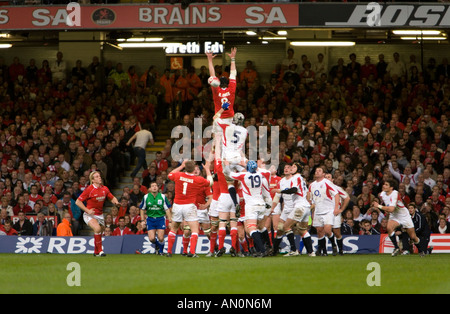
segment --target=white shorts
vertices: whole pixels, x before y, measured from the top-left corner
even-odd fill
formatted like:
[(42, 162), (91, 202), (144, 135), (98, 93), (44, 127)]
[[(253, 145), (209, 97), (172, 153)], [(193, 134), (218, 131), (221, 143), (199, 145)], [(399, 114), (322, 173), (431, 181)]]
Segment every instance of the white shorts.
[(235, 212), (235, 206), (231, 197), (228, 193), (222, 193), (219, 198), (218, 200), (217, 211), (220, 212), (229, 212), (227, 213)]
[(246, 206), (245, 211), (245, 220), (249, 220), (252, 219), (257, 220), (261, 220), (264, 218), (266, 210), (265, 205), (252, 205), (250, 206)]
[(83, 214), (83, 219), (86, 224), (89, 225), (89, 222), (93, 219), (97, 220), (97, 221), (101, 226), (105, 226), (104, 217), (103, 215), (90, 215), (85, 212)]
[(282, 210), (280, 215), (280, 219), (283, 221), (286, 221), (288, 218), (290, 214), (294, 209), (293, 207), (288, 207), (284, 206)]
[(401, 211), (397, 211), (390, 214), (389, 219), (397, 222), (404, 228), (408, 229), (410, 228), (414, 228), (414, 224), (410, 215), (409, 212)]
[(195, 204), (173, 204), (172, 211), (172, 220), (176, 222), (180, 222), (180, 223), (184, 220), (188, 222), (189, 221), (198, 221), (197, 210)]
[(274, 209), (273, 213), (271, 214), (274, 215), (280, 215), (281, 213), (281, 205), (279, 202)]
[(334, 216), (333, 228), (336, 229), (341, 228), (342, 222), (342, 215), (340, 214), (336, 215), (338, 216)]
[(267, 208), (265, 204), (264, 206), (265, 208), (264, 212), (264, 216), (270, 216), (271, 214), (271, 207)]
[(333, 225), (334, 221), (334, 217), (335, 217), (332, 211), (330, 211), (330, 212), (322, 214), (315, 214), (313, 220), (313, 227), (322, 227), (326, 225)]
[(310, 208), (308, 208), (298, 207), (291, 211), (289, 215), (288, 214), (288, 218), (294, 220), (298, 222), (308, 222), (311, 214)]
[(208, 210), (206, 209), (202, 210), (198, 210), (197, 208), (197, 215), (199, 223), (210, 223), (210, 219), (208, 215)]
[(239, 151), (231, 151), (231, 152), (227, 150), (228, 151), (224, 151), (222, 155), (223, 160), (225, 160), (229, 162), (231, 171), (238, 171), (237, 165), (238, 165), (244, 160)]
[(215, 200), (213, 199), (210, 205), (209, 210), (209, 216), (212, 217), (219, 217), (219, 214), (217, 208), (218, 204), (218, 200)]
[[(220, 133), (221, 136), (223, 133), (223, 129), (218, 125), (217, 120), (214, 120), (213, 125), (212, 133), (213, 132), (215, 134)], [(229, 125), (233, 124), (232, 123), (233, 118), (221, 118), (222, 122), (224, 122)]]

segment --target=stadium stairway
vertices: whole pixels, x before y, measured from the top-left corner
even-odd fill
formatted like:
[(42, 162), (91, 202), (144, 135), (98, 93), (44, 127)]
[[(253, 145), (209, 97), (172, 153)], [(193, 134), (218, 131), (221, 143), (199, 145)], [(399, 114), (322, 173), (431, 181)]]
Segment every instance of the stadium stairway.
[[(158, 125), (155, 131), (155, 135), (154, 137), (155, 141), (153, 145), (149, 143), (146, 148), (146, 159), (148, 164), (155, 159), (157, 151), (162, 151), (166, 145), (165, 141), (170, 138), (172, 128), (180, 123), (178, 122), (180, 121), (174, 120), (163, 119)], [(135, 162), (130, 165), (130, 169), (125, 172), (124, 176), (121, 176), (118, 181), (117, 186), (111, 190), (112, 193), (119, 201), (121, 197), (123, 192), (123, 188), (128, 187), (132, 188), (132, 183), (133, 179), (130, 175), (135, 167)], [(84, 225), (80, 231), (80, 235), (84, 236), (88, 236), (93, 235), (93, 231), (88, 227)], [(109, 213), (113, 205), (107, 200), (104, 207), (104, 212)], [(141, 177), (144, 170), (142, 167), (137, 174), (137, 177)]]

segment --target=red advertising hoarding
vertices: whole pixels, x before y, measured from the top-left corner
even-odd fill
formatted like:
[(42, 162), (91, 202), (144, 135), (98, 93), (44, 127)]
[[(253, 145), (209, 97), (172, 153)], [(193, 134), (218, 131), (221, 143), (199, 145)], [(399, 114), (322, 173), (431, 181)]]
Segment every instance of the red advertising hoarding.
[(225, 28), (248, 27), (294, 27), (298, 25), (298, 4), (191, 4), (187, 9), (182, 9), (181, 5), (161, 4), (135, 5), (131, 4), (109, 5), (86, 5), (70, 4), (66, 6), (0, 6), (0, 30), (14, 30), (65, 29), (69, 30), (84, 29), (136, 29), (159, 28)]

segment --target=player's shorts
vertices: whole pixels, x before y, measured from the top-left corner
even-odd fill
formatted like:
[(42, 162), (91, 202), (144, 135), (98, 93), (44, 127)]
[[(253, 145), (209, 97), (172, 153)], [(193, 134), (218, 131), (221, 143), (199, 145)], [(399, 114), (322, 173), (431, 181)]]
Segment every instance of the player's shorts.
[(210, 205), (209, 210), (209, 216), (212, 217), (219, 217), (219, 214), (217, 208), (218, 204), (218, 200), (215, 200), (213, 199)]
[(334, 216), (333, 228), (336, 229), (341, 228), (342, 222), (342, 215), (340, 214), (336, 215), (338, 216)]
[(186, 222), (191, 221), (198, 221), (197, 211), (197, 207), (193, 204), (173, 204), (172, 211), (172, 220), (181, 223), (184, 219)]
[(147, 222), (147, 230), (159, 230), (166, 229), (166, 223), (164, 215), (163, 217), (147, 217), (146, 224)]
[(252, 219), (257, 220), (261, 220), (264, 218), (266, 210), (265, 205), (246, 205), (245, 220), (249, 220)]
[(333, 213), (333, 211), (329, 211), (331, 212), (320, 214), (315, 214), (313, 220), (313, 227), (323, 227), (326, 225), (333, 225), (335, 216)]
[(230, 152), (228, 148), (227, 150), (223, 151), (222, 156), (223, 160), (225, 160), (229, 162), (231, 171), (234, 171), (238, 170), (238, 171), (242, 170), (243, 167), (242, 166), (238, 168), (237, 165), (238, 165), (244, 160), (239, 151), (234, 151), (236, 150), (231, 151)]
[(294, 209), (295, 208), (291, 207), (284, 206), (282, 210), (280, 215), (280, 219), (283, 221), (286, 221), (288, 218), (290, 214)]
[(266, 207), (266, 205), (264, 205), (265, 209), (264, 210), (264, 216), (270, 216), (271, 214), (271, 207)]
[(86, 224), (89, 225), (89, 222), (93, 219), (97, 220), (97, 221), (101, 226), (105, 226), (104, 217), (103, 215), (90, 215), (85, 212), (83, 214), (83, 219)]
[(401, 210), (403, 211), (398, 210), (396, 211), (395, 211), (389, 215), (389, 220), (391, 220), (395, 221), (400, 224), (403, 228), (409, 229), (410, 228), (414, 228), (414, 224), (410, 215), (408, 211), (406, 210)]
[[(215, 135), (216, 134), (218, 133), (223, 134), (223, 130), (218, 124), (216, 119), (213, 123), (213, 127), (212, 131)], [(233, 118), (221, 118), (222, 122), (226, 122), (224, 123), (231, 125), (232, 123)]]
[(292, 210), (287, 218), (294, 220), (298, 222), (308, 222), (311, 214), (310, 208), (298, 207), (297, 207)]
[(234, 213), (236, 209), (233, 201), (231, 197), (228, 193), (221, 193), (221, 194), (218, 200), (217, 211), (220, 212), (225, 212), (229, 213), (233, 212)]
[(197, 215), (199, 223), (210, 223), (210, 219), (208, 214), (208, 210), (207, 209), (201, 210), (197, 209)]
[(281, 205), (279, 202), (274, 209), (273, 213), (271, 214), (274, 215), (280, 215), (281, 213)]

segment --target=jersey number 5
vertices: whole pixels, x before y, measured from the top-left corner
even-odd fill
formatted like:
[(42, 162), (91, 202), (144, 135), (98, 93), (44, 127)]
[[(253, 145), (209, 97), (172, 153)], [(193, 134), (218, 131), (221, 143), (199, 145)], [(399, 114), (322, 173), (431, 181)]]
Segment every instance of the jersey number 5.
[(233, 140), (230, 141), (234, 144), (237, 144), (239, 142), (240, 138), (240, 136), (241, 132), (239, 131), (234, 131), (233, 136), (234, 137)]

